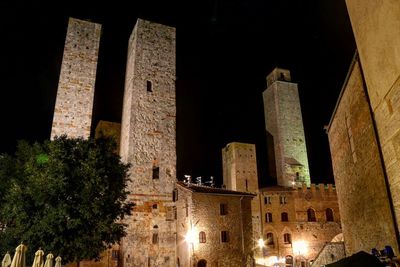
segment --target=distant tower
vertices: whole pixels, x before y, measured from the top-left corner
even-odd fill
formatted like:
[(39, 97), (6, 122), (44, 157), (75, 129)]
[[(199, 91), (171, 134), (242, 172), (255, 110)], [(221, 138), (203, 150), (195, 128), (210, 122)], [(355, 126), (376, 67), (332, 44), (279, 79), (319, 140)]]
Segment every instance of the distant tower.
[(131, 193), (130, 199), (136, 204), (131, 215), (126, 219), (128, 234), (124, 239), (122, 245), (123, 263), (125, 267), (142, 266), (176, 266), (176, 234), (175, 207), (172, 196), (176, 180), (176, 102), (175, 98), (176, 60), (175, 28), (138, 19), (129, 40), (126, 72), (121, 131), (121, 145), (120, 154), (123, 161), (131, 164), (129, 189)]
[(280, 186), (288, 186), (299, 185), (304, 183), (310, 187), (310, 179), (308, 162), (304, 131), (300, 103), (297, 86), (297, 84), (292, 83), (289, 70), (275, 68), (267, 77), (267, 88), (263, 93), (265, 117), (267, 134), (272, 135), (275, 154), (277, 181)]
[(88, 138), (90, 135), (93, 105), (95, 81), (101, 29), (101, 25), (94, 23), (71, 18), (69, 20), (59, 81), (55, 107), (51, 134), (51, 138), (65, 134), (70, 137), (79, 137)]
[(226, 189), (231, 190), (246, 192), (258, 192), (258, 179), (257, 172), (256, 153), (256, 149), (254, 144), (250, 144), (234, 142), (226, 145), (226, 147), (222, 149), (223, 173), (223, 181), (226, 187)]
[[(259, 190), (258, 183), (257, 165), (256, 154), (256, 148), (254, 144), (241, 143), (237, 142), (228, 143), (222, 150), (223, 176), (223, 182), (226, 187), (226, 189), (231, 190), (258, 194)], [(261, 234), (260, 204), (258, 197), (254, 197), (251, 202), (252, 212), (253, 240), (257, 240), (262, 237)]]

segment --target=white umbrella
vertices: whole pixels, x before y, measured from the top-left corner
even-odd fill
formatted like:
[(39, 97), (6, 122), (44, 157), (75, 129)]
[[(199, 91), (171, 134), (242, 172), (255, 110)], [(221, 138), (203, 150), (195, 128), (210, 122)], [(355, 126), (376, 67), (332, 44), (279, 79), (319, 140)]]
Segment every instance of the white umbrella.
[(44, 265), (44, 260), (43, 255), (44, 257), (44, 251), (39, 248), (39, 249), (35, 254), (34, 260), (32, 266), (33, 267), (43, 267)]
[(26, 254), (27, 247), (21, 243), (16, 249), (16, 251), (13, 258), (11, 265), (11, 267), (26, 267), (25, 252)]
[(11, 257), (9, 253), (10, 252), (7, 252), (4, 257), (2, 261), (2, 267), (8, 267), (11, 263)]
[(61, 263), (62, 259), (59, 255), (55, 260), (56, 262), (54, 267), (62, 267)]
[(53, 261), (54, 257), (52, 253), (49, 253), (46, 257), (46, 261), (44, 267), (52, 267), (54, 266)]

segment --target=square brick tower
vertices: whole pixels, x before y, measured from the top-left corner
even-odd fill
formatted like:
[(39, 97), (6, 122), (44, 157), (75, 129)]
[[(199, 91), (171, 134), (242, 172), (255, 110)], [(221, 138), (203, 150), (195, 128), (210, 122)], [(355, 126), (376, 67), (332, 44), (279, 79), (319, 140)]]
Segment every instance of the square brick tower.
[[(257, 166), (256, 153), (256, 148), (254, 144), (241, 143), (237, 142), (228, 143), (222, 150), (223, 176), (223, 182), (227, 189), (229, 190), (253, 193), (258, 195), (259, 191)], [(251, 202), (252, 218), (252, 224), (253, 240), (255, 241), (262, 238), (261, 231), (260, 204), (258, 197), (254, 197)]]
[(94, 90), (101, 29), (101, 25), (94, 23), (71, 18), (69, 20), (59, 81), (53, 120), (51, 134), (51, 138), (65, 134), (70, 137), (79, 137), (88, 138), (90, 134), (94, 95)]
[(176, 234), (175, 205), (172, 196), (176, 180), (176, 104), (175, 91), (176, 69), (176, 49), (175, 28), (143, 20), (138, 19), (129, 40), (121, 131), (121, 145), (120, 154), (123, 161), (131, 164), (129, 189), (131, 193), (130, 197), (136, 204), (132, 213), (125, 221), (129, 226), (127, 230), (128, 234), (124, 239), (122, 245), (122, 259), (124, 267), (167, 266), (176, 266)]
[(310, 179), (308, 162), (304, 131), (298, 89), (296, 83), (292, 83), (289, 70), (275, 68), (267, 77), (267, 88), (263, 93), (264, 107), (266, 127), (267, 132), (272, 135), (274, 150), (278, 185), (285, 186), (291, 186), (305, 184), (310, 187)]

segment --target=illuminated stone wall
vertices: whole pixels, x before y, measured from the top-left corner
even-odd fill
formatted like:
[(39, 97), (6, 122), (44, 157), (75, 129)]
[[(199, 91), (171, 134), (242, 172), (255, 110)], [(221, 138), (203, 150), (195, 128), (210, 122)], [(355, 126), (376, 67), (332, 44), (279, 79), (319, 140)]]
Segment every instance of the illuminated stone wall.
[[(196, 186), (192, 186), (188, 188), (184, 185), (178, 184), (177, 218), (178, 254), (180, 266), (193, 266), (201, 260), (207, 260), (207, 266), (216, 267), (244, 266), (243, 263), (250, 259), (253, 252), (254, 243), (252, 236), (251, 201), (252, 196), (246, 193), (238, 194), (232, 194), (232, 191), (217, 189), (214, 193), (212, 189), (207, 193), (196, 192)], [(227, 215), (221, 215), (220, 213), (220, 203), (227, 204)], [(185, 235), (192, 230), (193, 236), (193, 246), (185, 239)], [(221, 231), (228, 231), (228, 242), (221, 242)], [(206, 235), (206, 239), (205, 243), (199, 243), (199, 234), (202, 230)]]
[(335, 181), (338, 193), (339, 206), (342, 218), (343, 232), (346, 250), (349, 255), (361, 250), (368, 251), (375, 247), (382, 250), (385, 245), (391, 245), (397, 250), (393, 220), (390, 209), (388, 195), (386, 189), (383, 170), (379, 154), (377, 142), (370, 112), (363, 85), (360, 66), (358, 60), (353, 62), (333, 116), (328, 131)]
[[(250, 144), (235, 142), (226, 145), (226, 147), (222, 149), (223, 175), (223, 179), (226, 189), (244, 192), (250, 192), (256, 194), (259, 192), (256, 155), (256, 148), (254, 144)], [(253, 233), (253, 239), (257, 240), (261, 238), (260, 211), (260, 204), (258, 198), (253, 198), (251, 202)]]
[(56, 100), (51, 133), (51, 138), (65, 134), (70, 137), (79, 137), (88, 138), (90, 134), (92, 115), (95, 83), (101, 28), (100, 24), (70, 18), (69, 20), (60, 75)]
[[(377, 1), (346, 0), (347, 7), (349, 14), (357, 46), (360, 56), (361, 65), (364, 73), (367, 86), (367, 90), (371, 101), (371, 105), (375, 119), (386, 171), (395, 213), (397, 228), (400, 224), (400, 4), (398, 0)], [(374, 194), (369, 196), (373, 198)]]
[[(335, 188), (331, 185), (318, 185), (312, 184), (309, 189), (305, 185), (301, 188), (295, 188), (276, 186), (264, 188), (260, 189), (260, 199), (263, 221), (262, 228), (264, 240), (268, 241), (267, 238), (268, 233), (273, 233), (273, 245), (267, 245), (264, 250), (265, 256), (275, 256), (281, 259), (291, 255), (295, 260), (302, 260), (308, 262), (314, 259), (324, 246), (326, 242), (330, 242), (335, 236), (341, 233), (340, 215)], [(308, 222), (307, 211), (310, 208), (315, 211), (316, 222)], [(333, 210), (333, 221), (327, 221), (326, 212), (327, 207)], [(281, 220), (283, 211), (288, 214), (288, 221), (286, 222)], [(284, 234), (291, 234), (291, 242), (285, 242), (284, 238)], [(272, 220), (266, 218), (267, 213), (272, 213)], [(305, 247), (304, 251), (301, 247)]]
[[(123, 239), (122, 248), (123, 265), (127, 267), (164, 266), (176, 267), (176, 223), (173, 212), (172, 193), (176, 179), (176, 138), (175, 67), (175, 29), (167, 26), (138, 19), (129, 40), (123, 106), (121, 132), (121, 147), (120, 154), (123, 161), (132, 164), (130, 171), (130, 181), (128, 188), (131, 193), (130, 198), (136, 205), (133, 210), (132, 216), (127, 217), (125, 221), (128, 225), (128, 235)], [(157, 240), (153, 240), (153, 235), (157, 233)]]
[(285, 186), (292, 186), (293, 181), (299, 186), (304, 182), (308, 187), (310, 184), (310, 178), (307, 154), (301, 110), (297, 84), (291, 82), (290, 71), (276, 68), (267, 77), (267, 89), (263, 92), (266, 131), (272, 135), (275, 154), (276, 173), (278, 185)]

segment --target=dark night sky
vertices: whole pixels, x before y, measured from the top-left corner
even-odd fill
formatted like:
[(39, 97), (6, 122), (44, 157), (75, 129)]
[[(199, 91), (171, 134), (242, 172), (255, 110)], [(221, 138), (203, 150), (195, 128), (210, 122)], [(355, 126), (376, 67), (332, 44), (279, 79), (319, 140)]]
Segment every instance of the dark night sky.
[(71, 1), (55, 1), (58, 5), (41, 4), (36, 0), (34, 5), (19, 1), (13, 4), (2, 1), (0, 5), (0, 37), (2, 42), (0, 65), (0, 117), (2, 138), (0, 142), (0, 152), (12, 152), (18, 139), (41, 140), (49, 138), (68, 17), (86, 19), (103, 24), (95, 93), (94, 124), (100, 119), (120, 121), (128, 38), (138, 17), (177, 27), (177, 125), (178, 179), (183, 178), (183, 174), (206, 177), (212, 175), (221, 181), (221, 148), (233, 141), (256, 143), (260, 181), (262, 185), (276, 183), (267, 176), (266, 142), (264, 120), (262, 94), (266, 87), (265, 76), (276, 66), (290, 69), (293, 81), (298, 83), (304, 123), (312, 182), (333, 182), (328, 141), (323, 126), (328, 123), (355, 49), (353, 35), (344, 0), (250, 0), (148, 1), (111, 1), (107, 4)]

